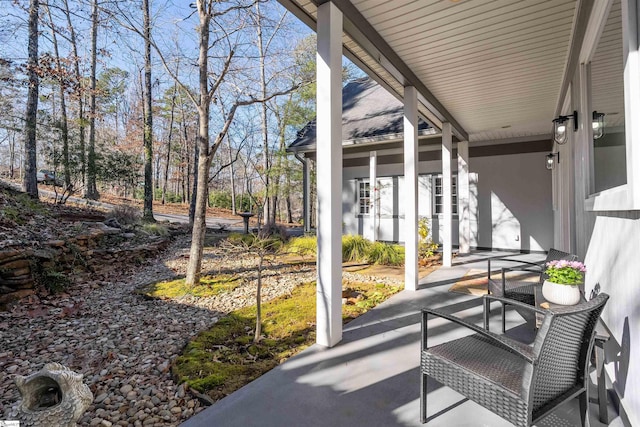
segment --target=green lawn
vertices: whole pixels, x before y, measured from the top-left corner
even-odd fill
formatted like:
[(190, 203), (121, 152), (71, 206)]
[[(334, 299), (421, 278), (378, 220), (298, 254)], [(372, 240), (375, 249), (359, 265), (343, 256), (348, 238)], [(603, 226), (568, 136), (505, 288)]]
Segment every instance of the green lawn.
[[(173, 372), (179, 382), (185, 382), (191, 387), (206, 394), (214, 400), (218, 400), (233, 392), (271, 369), (315, 342), (316, 298), (315, 282), (299, 285), (291, 294), (262, 304), (262, 329), (264, 338), (258, 343), (253, 343), (253, 333), (255, 326), (256, 307), (249, 307), (235, 311), (215, 324), (212, 328), (201, 333), (188, 344), (181, 355), (174, 361)], [(345, 283), (343, 295), (348, 298), (348, 303), (343, 306), (343, 319), (345, 323), (362, 314), (399, 291), (399, 287), (388, 286), (370, 283)]]

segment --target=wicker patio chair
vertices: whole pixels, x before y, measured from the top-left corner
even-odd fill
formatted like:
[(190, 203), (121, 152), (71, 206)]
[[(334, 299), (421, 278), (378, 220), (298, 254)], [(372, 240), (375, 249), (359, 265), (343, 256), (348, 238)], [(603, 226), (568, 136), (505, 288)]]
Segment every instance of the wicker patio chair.
[[(494, 261), (507, 262), (512, 262), (518, 264), (513, 267), (505, 267), (501, 269), (501, 280), (494, 280), (491, 276), (491, 259), (488, 260), (487, 277), (488, 275), (488, 293), (492, 295), (511, 299), (522, 302), (529, 305), (534, 305), (535, 296), (534, 289), (536, 285), (541, 285), (547, 277), (544, 273), (546, 263), (555, 260), (566, 260), (573, 261), (577, 259), (575, 255), (551, 248), (548, 252), (545, 260), (539, 263), (535, 263), (507, 258), (494, 259)], [(518, 272), (536, 274), (539, 276), (537, 281), (510, 280), (505, 276), (509, 272)], [(502, 304), (502, 332), (505, 333), (505, 304)], [(526, 312), (518, 310), (526, 319)]]
[[(544, 315), (544, 319), (533, 344), (529, 346), (503, 335), (499, 335), (438, 310), (424, 309), (422, 313), (421, 383), (421, 423), (427, 422), (427, 375), (518, 426), (530, 426), (548, 414), (559, 405), (578, 396), (583, 427), (587, 424), (588, 404), (588, 367), (595, 334), (595, 326), (609, 296), (603, 293), (591, 300), (577, 305), (545, 310), (516, 301), (489, 295), (484, 296), (485, 311), (491, 299)], [(471, 329), (475, 334), (431, 347), (427, 346), (427, 321), (429, 314), (441, 317)]]

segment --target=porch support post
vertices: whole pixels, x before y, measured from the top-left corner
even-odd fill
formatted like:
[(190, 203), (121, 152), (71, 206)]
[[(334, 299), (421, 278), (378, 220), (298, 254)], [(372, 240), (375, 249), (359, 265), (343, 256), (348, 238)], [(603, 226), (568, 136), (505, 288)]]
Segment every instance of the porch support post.
[(405, 244), (405, 290), (417, 290), (418, 286), (418, 191), (417, 183), (418, 179), (418, 137), (417, 92), (416, 87), (408, 86), (404, 88), (404, 183), (405, 189), (404, 194), (405, 198), (402, 202), (405, 207), (404, 238)]
[(444, 122), (442, 128), (442, 177), (443, 199), (443, 225), (442, 230), (443, 252), (443, 266), (448, 267), (452, 266), (452, 186), (451, 171), (452, 149), (452, 139), (451, 124), (448, 122)]
[(309, 232), (311, 229), (311, 221), (310, 223), (311, 215), (311, 190), (310, 167), (310, 159), (305, 157), (303, 164), (303, 218), (304, 232)]
[(464, 254), (469, 253), (470, 249), (470, 224), (469, 195), (469, 152), (468, 141), (462, 141), (457, 144), (457, 159), (458, 163), (457, 182), (458, 211), (459, 221), (459, 253)]
[(624, 76), (624, 93), (626, 157), (627, 184), (629, 189), (632, 206), (636, 210), (640, 209), (640, 172), (637, 167), (640, 162), (640, 149), (637, 144), (640, 137), (640, 124), (637, 118), (640, 111), (640, 80), (638, 76), (640, 72), (640, 39), (639, 35), (640, 25), (640, 0), (622, 0), (623, 55), (625, 59)]
[(375, 242), (378, 240), (378, 210), (380, 193), (377, 184), (377, 151), (370, 151), (370, 203), (371, 201), (370, 212), (371, 240)]
[(324, 346), (332, 347), (342, 339), (341, 297), (342, 281), (342, 258), (341, 241), (342, 207), (342, 44), (343, 21), (341, 12), (331, 1), (319, 6), (317, 12), (317, 151), (317, 190), (318, 197), (317, 268), (317, 343)]

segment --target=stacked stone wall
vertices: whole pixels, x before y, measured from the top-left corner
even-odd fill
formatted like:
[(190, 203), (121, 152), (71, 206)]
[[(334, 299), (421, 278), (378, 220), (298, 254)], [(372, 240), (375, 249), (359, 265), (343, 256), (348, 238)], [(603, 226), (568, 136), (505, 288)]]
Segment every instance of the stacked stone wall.
[[(159, 238), (147, 243), (125, 248), (100, 248), (100, 242), (107, 235), (121, 235), (120, 230), (107, 227), (93, 229), (68, 240), (52, 240), (29, 246), (13, 246), (9, 248), (0, 249), (0, 310), (8, 303), (35, 294), (41, 278), (43, 273), (52, 272), (70, 276), (81, 272), (86, 273), (98, 272), (104, 267), (113, 265), (138, 263), (145, 259), (156, 255), (167, 247), (170, 239)], [(123, 240), (127, 239), (126, 235)]]

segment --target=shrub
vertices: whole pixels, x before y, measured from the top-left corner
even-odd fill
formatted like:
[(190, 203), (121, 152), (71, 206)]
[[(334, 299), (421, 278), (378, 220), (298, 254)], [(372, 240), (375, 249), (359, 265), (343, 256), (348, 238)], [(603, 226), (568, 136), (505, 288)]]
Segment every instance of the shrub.
[(251, 246), (254, 242), (256, 240), (256, 236), (253, 234), (246, 234), (235, 232), (229, 234), (227, 238), (228, 242), (234, 245), (242, 244), (244, 245)]
[(374, 242), (370, 247), (367, 254), (367, 261), (372, 264), (389, 265), (396, 266), (404, 264), (405, 252), (403, 246), (393, 244), (389, 244), (381, 242)]
[(269, 223), (260, 228), (259, 236), (261, 239), (270, 238), (274, 238), (279, 240), (282, 242), (286, 242), (288, 239), (286, 228), (278, 225), (274, 223)]
[(366, 261), (371, 243), (370, 241), (359, 235), (348, 235), (342, 237), (342, 258), (343, 262), (354, 261), (361, 262)]
[[(182, 202), (182, 198), (180, 194), (167, 190), (165, 194), (165, 202), (170, 203), (178, 203)], [(154, 200), (162, 200), (162, 189), (160, 188), (155, 188), (154, 191)]]
[(439, 245), (433, 241), (430, 235), (430, 231), (429, 222), (427, 218), (421, 217), (418, 223), (418, 234), (419, 238), (418, 249), (418, 258), (428, 258), (434, 255)]
[(246, 212), (251, 210), (252, 202), (252, 201), (249, 195), (245, 194), (241, 195), (237, 195), (236, 198), (236, 209), (240, 212)]
[(232, 205), (232, 200), (230, 191), (218, 190), (214, 190), (209, 192), (209, 205), (212, 207), (216, 207), (220, 208), (231, 209)]
[(136, 223), (140, 220), (141, 216), (140, 211), (137, 207), (129, 205), (118, 205), (113, 208), (112, 211), (107, 214), (107, 218), (109, 219), (113, 218), (117, 220), (119, 224), (123, 225), (127, 225)]
[(142, 227), (143, 231), (151, 235), (163, 236), (163, 237), (168, 235), (169, 233), (168, 229), (166, 225), (155, 223), (145, 223)]
[(317, 253), (317, 238), (314, 236), (301, 236), (290, 239), (285, 248), (285, 251), (290, 253), (297, 254), (301, 256), (315, 256)]
[(22, 225), (26, 223), (25, 217), (21, 214), (20, 210), (12, 206), (5, 206), (0, 213), (0, 218), (4, 219), (13, 223), (20, 225)]
[(40, 261), (34, 258), (31, 262), (31, 270), (36, 284), (43, 287), (52, 293), (58, 293), (63, 291), (72, 283), (66, 274), (59, 270), (59, 266), (48, 267), (44, 267)]

